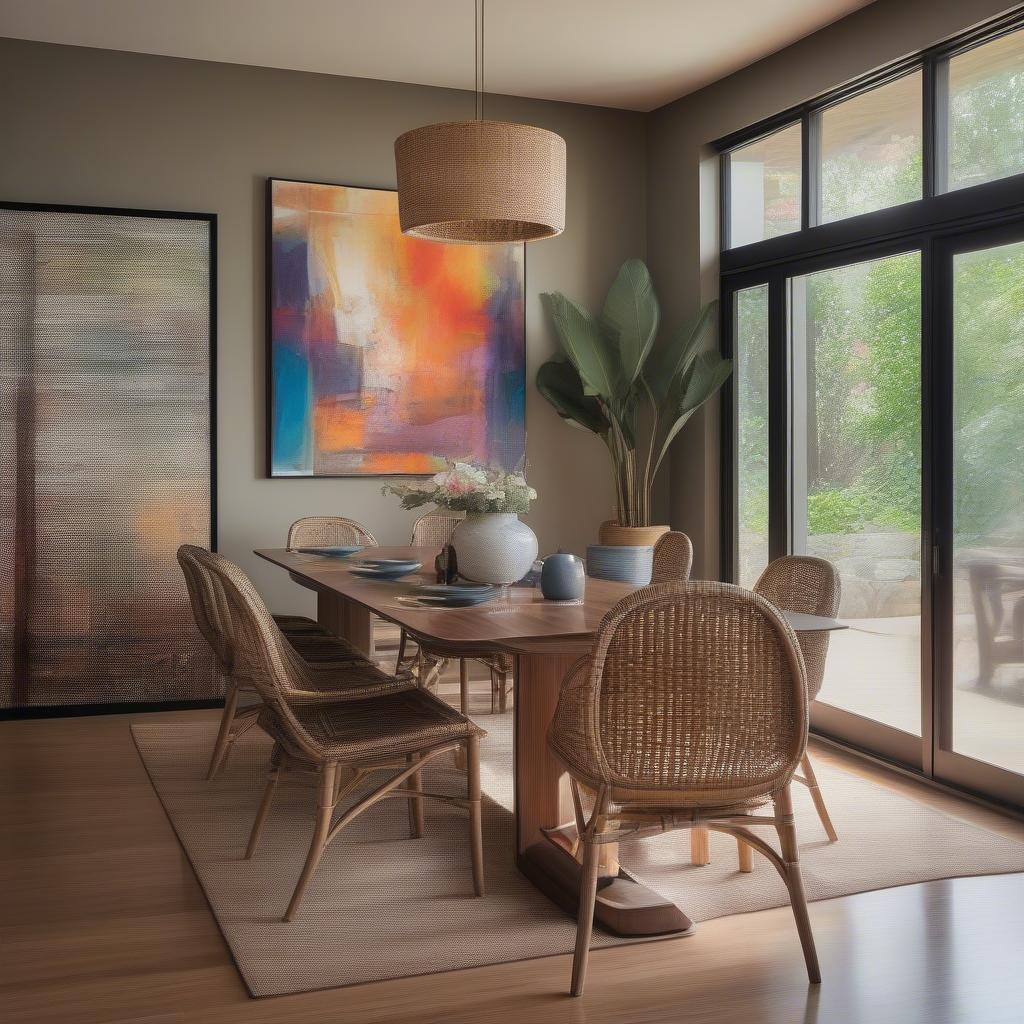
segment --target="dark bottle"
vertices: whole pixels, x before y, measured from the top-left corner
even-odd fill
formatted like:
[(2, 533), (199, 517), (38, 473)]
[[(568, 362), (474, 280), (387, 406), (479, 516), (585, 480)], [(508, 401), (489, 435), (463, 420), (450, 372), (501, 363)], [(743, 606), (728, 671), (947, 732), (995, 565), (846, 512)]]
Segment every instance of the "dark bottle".
[(446, 576), (445, 583), (449, 585), (454, 584), (458, 579), (458, 570), (457, 557), (455, 549), (450, 543), (446, 547), (447, 556), (446, 565)]

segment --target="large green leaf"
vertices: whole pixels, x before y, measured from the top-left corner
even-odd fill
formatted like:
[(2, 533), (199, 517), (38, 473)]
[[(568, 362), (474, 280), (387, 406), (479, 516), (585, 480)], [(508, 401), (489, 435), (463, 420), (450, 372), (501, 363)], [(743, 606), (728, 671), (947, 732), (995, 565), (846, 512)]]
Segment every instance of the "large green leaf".
[(538, 390), (552, 405), (561, 417), (568, 422), (601, 435), (605, 434), (610, 426), (597, 399), (584, 393), (582, 382), (576, 369), (570, 362), (563, 360), (552, 360), (543, 364), (537, 372), (536, 383)]
[(728, 379), (732, 371), (732, 361), (723, 359), (718, 353), (708, 351), (695, 356), (690, 372), (674, 382), (666, 401), (670, 403), (666, 414), (659, 415), (659, 427), (657, 438), (660, 446), (652, 471), (652, 479), (656, 474), (674, 439), (692, 416)]
[(541, 299), (550, 315), (563, 350), (579, 373), (585, 395), (600, 395), (607, 402), (612, 402), (620, 392), (621, 377), (616, 356), (600, 324), (584, 309), (562, 294), (556, 292), (542, 294)]
[(641, 259), (632, 258), (623, 263), (607, 295), (602, 314), (602, 322), (608, 334), (617, 341), (623, 382), (628, 387), (637, 379), (651, 350), (660, 321), (660, 309), (648, 269)]
[(705, 336), (715, 322), (719, 302), (715, 300), (703, 307), (695, 320), (685, 329), (671, 338), (660, 348), (651, 353), (644, 377), (657, 403), (662, 403), (667, 400), (671, 391), (688, 373), (703, 345)]

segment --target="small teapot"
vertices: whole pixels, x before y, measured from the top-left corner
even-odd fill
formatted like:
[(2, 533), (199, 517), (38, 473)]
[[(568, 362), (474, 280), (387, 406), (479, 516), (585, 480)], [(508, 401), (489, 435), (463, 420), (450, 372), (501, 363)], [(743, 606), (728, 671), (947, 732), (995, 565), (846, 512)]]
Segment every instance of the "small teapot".
[(585, 586), (585, 568), (583, 560), (575, 555), (561, 550), (557, 553), (543, 559), (540, 582), (542, 594), (545, 599), (562, 601), (579, 599), (584, 596)]

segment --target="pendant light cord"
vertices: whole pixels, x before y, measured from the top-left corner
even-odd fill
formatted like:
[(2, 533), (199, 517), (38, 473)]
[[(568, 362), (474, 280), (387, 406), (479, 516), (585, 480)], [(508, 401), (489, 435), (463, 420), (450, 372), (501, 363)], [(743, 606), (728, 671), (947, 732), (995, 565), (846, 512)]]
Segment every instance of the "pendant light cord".
[(484, 61), (484, 0), (475, 0), (475, 112), (476, 120), (483, 120)]

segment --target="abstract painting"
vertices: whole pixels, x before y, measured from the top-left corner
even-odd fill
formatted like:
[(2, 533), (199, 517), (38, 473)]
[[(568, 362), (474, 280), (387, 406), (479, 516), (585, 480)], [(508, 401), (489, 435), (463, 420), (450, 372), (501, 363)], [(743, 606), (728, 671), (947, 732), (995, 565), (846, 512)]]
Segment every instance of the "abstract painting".
[(448, 459), (462, 459), (509, 470), (520, 468), (525, 453), (524, 252), (523, 245), (460, 245), (421, 240), (401, 235), (396, 192), (271, 179), (269, 183), (269, 469), (272, 476), (364, 476), (432, 474)]
[(7, 708), (204, 700), (222, 693), (207, 645), (196, 628), (175, 552), (181, 542), (209, 546), (213, 538), (212, 435), (214, 218), (210, 215), (0, 204), (0, 506), (0, 706)]

